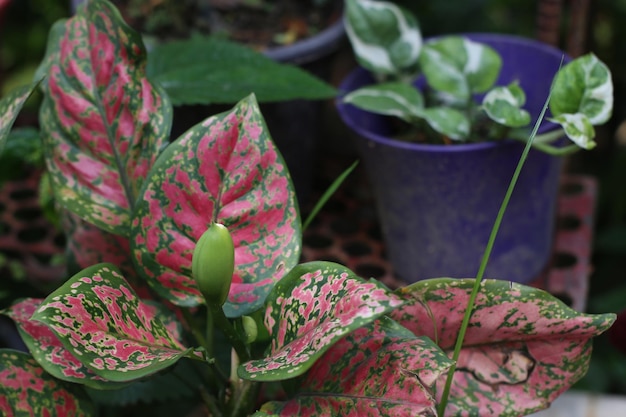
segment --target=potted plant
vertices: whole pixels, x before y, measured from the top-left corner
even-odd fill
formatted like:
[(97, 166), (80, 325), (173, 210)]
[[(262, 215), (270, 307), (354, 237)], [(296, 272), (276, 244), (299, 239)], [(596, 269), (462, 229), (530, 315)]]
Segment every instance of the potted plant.
[[(615, 318), (612, 314), (589, 315), (576, 312), (545, 292), (505, 281), (437, 278), (392, 291), (376, 281), (362, 278), (340, 265), (327, 262), (298, 263), (302, 242), (302, 228), (294, 190), (283, 160), (272, 142), (254, 96), (245, 97), (230, 110), (206, 119), (169, 144), (172, 105), (163, 90), (145, 76), (146, 53), (139, 35), (124, 24), (114, 7), (104, 0), (94, 0), (64, 24), (56, 47), (49, 50), (39, 73), (44, 77), (0, 100), (0, 146), (28, 95), (39, 85), (44, 94), (40, 115), (43, 148), (52, 187), (58, 202), (73, 223), (66, 236), (80, 270), (44, 299), (26, 298), (1, 311), (16, 323), (29, 352), (0, 349), (0, 411), (5, 414), (93, 416), (99, 412), (120, 416), (119, 405), (132, 403), (134, 414), (170, 415), (201, 403), (207, 416), (371, 415), (384, 416), (522, 415), (544, 408), (583, 375), (588, 365), (592, 337), (608, 329)], [(91, 53), (89, 39), (100, 39), (99, 53)]]
[[(542, 124), (505, 216), (488, 272), (489, 277), (503, 277), (520, 282), (531, 282), (547, 266), (551, 255), (554, 227), (555, 207), (563, 154), (582, 148), (593, 148), (594, 126), (605, 122), (611, 115), (613, 97), (610, 71), (592, 53), (572, 61), (558, 50), (535, 41), (507, 35), (479, 34), (439, 37), (423, 42), (416, 17), (389, 1), (347, 0), (346, 30), (361, 67), (349, 74), (341, 85), (342, 97), (338, 102), (339, 112), (345, 123), (354, 130), (358, 149), (365, 163), (375, 193), (389, 255), (398, 276), (408, 282), (442, 275), (469, 276), (475, 274), (490, 228), (522, 150), (533, 120), (537, 120), (546, 92), (553, 86), (548, 123)], [(564, 136), (575, 142), (559, 139)]]

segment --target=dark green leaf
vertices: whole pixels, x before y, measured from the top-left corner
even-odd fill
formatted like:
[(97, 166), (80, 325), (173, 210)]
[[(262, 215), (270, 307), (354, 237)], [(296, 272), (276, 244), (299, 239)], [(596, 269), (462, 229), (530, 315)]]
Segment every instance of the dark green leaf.
[(335, 97), (336, 92), (334, 88), (295, 66), (277, 63), (261, 54), (238, 44), (213, 37), (195, 37), (188, 40), (178, 41), (158, 46), (149, 54), (147, 70), (149, 77), (165, 89), (174, 105), (222, 103), (233, 104), (254, 92), (259, 102), (282, 101), (296, 99), (319, 99)]

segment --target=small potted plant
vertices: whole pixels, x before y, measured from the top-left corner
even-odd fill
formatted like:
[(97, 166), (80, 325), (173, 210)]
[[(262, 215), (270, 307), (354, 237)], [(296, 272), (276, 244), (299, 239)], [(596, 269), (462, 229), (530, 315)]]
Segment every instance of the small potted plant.
[(356, 132), (355, 139), (373, 185), (390, 258), (398, 276), (407, 281), (449, 274), (453, 276), (473, 276), (487, 241), (490, 228), (522, 150), (532, 122), (541, 112), (546, 92), (552, 87), (549, 118), (541, 126), (505, 216), (488, 272), (489, 277), (505, 277), (520, 282), (531, 282), (549, 262), (552, 248), (556, 199), (563, 154), (582, 148), (591, 149), (594, 145), (594, 126), (605, 122), (611, 115), (613, 98), (610, 71), (592, 53), (572, 61), (561, 51), (535, 41), (507, 35), (477, 34), (439, 37), (423, 41), (415, 16), (388, 1), (348, 0), (346, 4), (346, 29), (361, 67), (349, 74), (342, 84), (338, 108), (344, 122)]
[[(140, 36), (123, 23), (116, 9), (105, 0), (93, 0), (75, 16), (63, 23), (55, 47), (49, 50), (39, 73), (44, 77), (0, 101), (0, 146), (28, 95), (39, 85), (44, 94), (40, 115), (41, 135), (48, 173), (58, 205), (68, 213), (68, 251), (81, 269), (45, 298), (22, 298), (1, 312), (16, 323), (28, 352), (0, 348), (0, 412), (5, 415), (66, 415), (70, 416), (182, 414), (200, 403), (204, 416), (276, 416), (363, 415), (392, 417), (477, 415), (484, 416), (524, 415), (546, 407), (584, 374), (589, 362), (592, 338), (609, 328), (615, 318), (612, 314), (589, 315), (576, 312), (545, 292), (506, 281), (435, 278), (393, 291), (376, 281), (364, 279), (343, 266), (327, 262), (298, 263), (302, 242), (302, 229), (294, 191), (284, 161), (272, 142), (253, 94), (243, 99), (228, 111), (209, 117), (169, 144), (172, 111), (168, 96), (145, 75), (146, 53)], [(98, 54), (89, 44), (98, 38)]]

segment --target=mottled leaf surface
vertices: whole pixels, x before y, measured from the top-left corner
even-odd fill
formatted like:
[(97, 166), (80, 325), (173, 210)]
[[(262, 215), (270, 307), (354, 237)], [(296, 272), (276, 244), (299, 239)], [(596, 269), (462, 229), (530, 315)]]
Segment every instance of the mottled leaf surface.
[(275, 283), (298, 262), (301, 248), (301, 228), (295, 193), (284, 162), (271, 140), (253, 95), (239, 102), (232, 110), (210, 118), (194, 127), (168, 147), (159, 158), (146, 183), (133, 218), (131, 247), (138, 268), (160, 295), (180, 306), (195, 306), (204, 302), (191, 273), (192, 256), (196, 243), (212, 222), (217, 221), (229, 229), (235, 248), (235, 270), (228, 300), (224, 306), (227, 316), (239, 316), (257, 310), (262, 304)]
[(49, 70), (40, 117), (47, 162), (57, 201), (65, 207), (87, 221), (111, 233), (127, 235), (132, 206), (143, 181), (156, 158), (160, 147), (168, 140), (171, 121), (171, 106), (165, 96), (146, 79), (145, 72), (146, 54), (139, 34), (128, 28), (113, 5), (104, 1), (88, 1), (65, 25), (65, 30), (56, 29), (60, 37), (60, 45), (51, 50), (42, 71)]
[(609, 68), (594, 55), (590, 53), (576, 59), (569, 63), (558, 72), (554, 81), (550, 104), (550, 109), (554, 117), (547, 120), (560, 124), (568, 138), (583, 149), (591, 149), (596, 146), (594, 125), (599, 125), (608, 121), (612, 114), (614, 100), (613, 95), (613, 84)]
[(493, 86), (498, 77), (502, 63), (500, 56), (494, 49), (485, 44), (475, 42), (461, 36), (448, 36), (429, 41), (425, 44), (419, 59), (420, 64), (429, 85), (435, 89), (446, 93), (460, 100), (468, 101), (472, 94), (486, 91)]
[(398, 417), (435, 416), (436, 403), (433, 391), (436, 380), (451, 366), (451, 360), (427, 337), (417, 337), (409, 331), (386, 317), (382, 318), (354, 331), (331, 347), (313, 366), (305, 375), (297, 394), (288, 401), (265, 404), (261, 410), (284, 416), (318, 416), (322, 415), (343, 416)]
[(570, 140), (580, 147), (584, 149), (590, 150), (596, 147), (595, 136), (595, 130), (588, 117), (581, 113), (574, 114), (561, 114), (548, 120), (560, 124), (566, 135)]
[(411, 85), (399, 82), (391, 82), (387, 83), (381, 83), (364, 87), (346, 94), (343, 99), (344, 102), (354, 105), (362, 109), (380, 114), (399, 117), (409, 122), (414, 119), (422, 117), (424, 102), (423, 96), (418, 89)]
[(422, 48), (422, 36), (417, 21), (411, 13), (391, 2), (383, 2), (368, 0), (347, 0), (344, 18), (346, 31), (357, 59), (360, 65), (376, 74), (397, 76), (402, 74), (413, 75), (417, 69), (417, 61)]
[(0, 349), (0, 414), (7, 417), (56, 416), (79, 417), (91, 417), (97, 414), (95, 408), (81, 391), (74, 386), (58, 381), (44, 371), (30, 355), (22, 352), (5, 349)]
[(525, 93), (517, 83), (513, 83), (507, 86), (498, 86), (488, 92), (483, 99), (482, 106), (486, 113), (490, 118), (498, 123), (511, 127), (522, 127), (528, 125), (531, 119), (529, 112), (521, 108), (524, 104), (526, 100)]
[(45, 325), (30, 318), (44, 300), (30, 298), (21, 301), (8, 308), (4, 313), (14, 321), (25, 344), (33, 357), (48, 373), (56, 378), (97, 388), (116, 388), (119, 384), (107, 382), (93, 372), (79, 361), (76, 356), (66, 349), (57, 336)]
[[(503, 281), (485, 280), (477, 299), (453, 382), (449, 404), (445, 416), (479, 415), (484, 416), (513, 416), (524, 415), (547, 407), (558, 396), (584, 375), (588, 367), (591, 350), (591, 338), (605, 331), (615, 319), (614, 314), (589, 315), (576, 312), (546, 292), (514, 283)], [(397, 291), (408, 303), (392, 312), (390, 316), (417, 335), (430, 337), (444, 350), (451, 354), (469, 298), (474, 280), (433, 279), (423, 281)], [(445, 378), (441, 378), (437, 385), (437, 392), (440, 396)]]
[(330, 347), (347, 334), (379, 317), (402, 304), (400, 299), (374, 281), (365, 281), (343, 266), (328, 262), (313, 262), (299, 265), (289, 272), (276, 286), (268, 298), (265, 316), (265, 325), (269, 330), (272, 338), (270, 354), (265, 358), (248, 362), (239, 367), (239, 375), (243, 378), (262, 381), (286, 379), (300, 375), (312, 366)]
[(71, 278), (55, 292), (49, 295), (33, 315), (32, 319), (43, 323), (53, 331), (68, 350), (97, 375), (107, 380), (123, 382), (139, 378), (156, 372), (173, 364), (190, 351), (179, 342), (180, 335), (156, 316), (155, 308), (139, 300), (133, 291), (115, 267), (109, 264), (99, 264), (85, 270)]
[(552, 90), (550, 105), (550, 109), (553, 115), (582, 113), (588, 118), (591, 124), (598, 125), (606, 122), (611, 117), (613, 106), (613, 85), (610, 69), (591, 52), (574, 60), (566, 65), (557, 73)]
[(37, 87), (38, 81), (18, 88), (11, 92), (0, 100), (0, 153), (2, 152), (5, 142), (18, 115), (24, 104)]
[(466, 113), (463, 112), (451, 107), (441, 106), (437, 106), (424, 109), (423, 113), (423, 117), (432, 129), (441, 134), (454, 140), (463, 140), (467, 139), (470, 133), (470, 121)]

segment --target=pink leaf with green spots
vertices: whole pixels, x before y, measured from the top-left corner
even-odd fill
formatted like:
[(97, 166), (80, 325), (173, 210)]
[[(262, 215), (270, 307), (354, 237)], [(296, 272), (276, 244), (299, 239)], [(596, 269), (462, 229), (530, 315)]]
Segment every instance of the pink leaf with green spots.
[(59, 381), (44, 371), (31, 356), (26, 353), (4, 349), (0, 349), (0, 415), (7, 417), (40, 416), (89, 417), (96, 415), (96, 409), (78, 387)]
[(64, 346), (56, 335), (46, 326), (30, 319), (32, 315), (44, 300), (31, 298), (20, 301), (3, 312), (14, 321), (24, 342), (35, 360), (50, 374), (59, 379), (82, 384), (101, 389), (111, 389), (119, 387), (120, 383), (111, 383), (98, 376), (83, 364)]
[(374, 281), (365, 281), (343, 266), (328, 262), (313, 262), (296, 266), (276, 286), (268, 298), (265, 316), (265, 324), (271, 335), (271, 348), (269, 356), (263, 359), (250, 361), (239, 367), (239, 377), (260, 381), (282, 380), (300, 375), (310, 368), (313, 364), (317, 360), (342, 337), (400, 306), (403, 301)]
[(48, 70), (44, 98), (41, 109), (41, 125), (47, 163), (56, 198), (59, 203), (85, 220), (111, 233), (128, 236), (130, 214), (139, 190), (161, 147), (168, 139), (171, 122), (171, 106), (165, 95), (148, 81), (145, 74), (146, 55), (140, 35), (125, 24), (118, 12), (108, 1), (89, 1), (70, 19), (65, 22), (65, 30), (57, 29), (61, 44), (51, 50), (42, 71)]
[[(505, 281), (485, 280), (482, 285), (457, 366), (446, 416), (478, 415), (483, 416), (515, 416), (527, 414), (548, 407), (551, 402), (585, 374), (588, 367), (591, 351), (591, 338), (607, 330), (615, 319), (613, 314), (593, 315), (578, 313), (547, 293), (537, 289)], [(435, 279), (423, 281), (397, 291), (408, 303), (392, 312), (390, 316), (417, 335), (431, 337), (444, 350), (451, 355), (474, 281), (468, 280)], [(436, 386), (440, 396), (445, 378), (441, 378)]]
[(154, 307), (139, 300), (127, 282), (112, 264), (99, 264), (85, 270), (71, 278), (57, 290), (48, 296), (32, 316), (32, 320), (39, 321), (51, 329), (67, 349), (95, 374), (107, 380), (121, 382), (133, 380), (151, 374), (168, 367), (190, 352), (179, 340), (181, 335), (172, 329), (171, 323), (164, 323), (159, 317)]
[(11, 92), (0, 100), (0, 153), (1, 153), (7, 138), (16, 119), (24, 104), (38, 85), (38, 81), (31, 84), (20, 87)]
[(332, 346), (313, 366), (304, 376), (296, 394), (289, 401), (266, 403), (261, 410), (283, 416), (317, 416), (394, 417), (435, 416), (436, 402), (433, 391), (436, 381), (451, 366), (451, 361), (429, 338), (416, 336), (387, 317), (382, 318), (356, 330)]
[(180, 306), (195, 306), (204, 302), (191, 273), (192, 256), (195, 244), (213, 221), (224, 224), (230, 231), (235, 247), (235, 270), (228, 301), (223, 307), (227, 315), (233, 317), (247, 314), (260, 308), (271, 289), (284, 274), (298, 262), (301, 249), (301, 227), (294, 190), (283, 160), (271, 140), (254, 96), (250, 96), (237, 104), (232, 110), (210, 118), (194, 127), (170, 145), (161, 155), (151, 171), (142, 191), (142, 198), (133, 214), (131, 246), (137, 265), (148, 281), (161, 296)]

